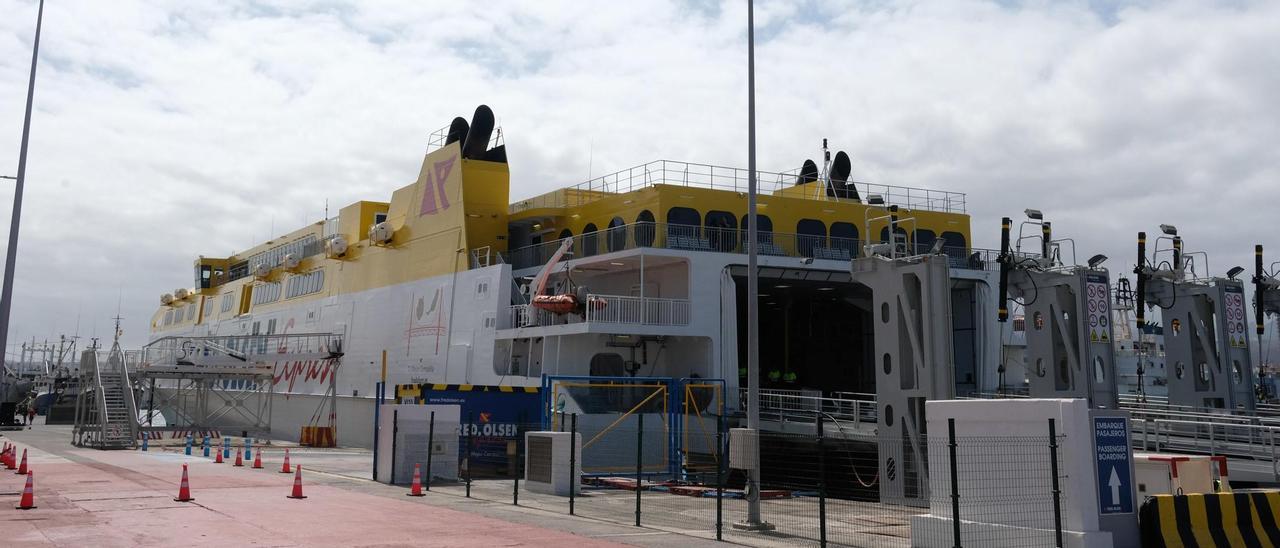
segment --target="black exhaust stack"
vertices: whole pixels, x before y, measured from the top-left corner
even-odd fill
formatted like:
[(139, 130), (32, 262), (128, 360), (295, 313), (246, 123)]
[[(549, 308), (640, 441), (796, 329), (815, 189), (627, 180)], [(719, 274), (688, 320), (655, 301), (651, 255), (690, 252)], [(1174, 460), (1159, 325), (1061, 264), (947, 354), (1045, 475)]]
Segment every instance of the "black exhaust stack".
[(851, 161), (849, 156), (843, 151), (838, 151), (835, 156), (830, 168), (829, 174), (830, 180), (829, 194), (833, 192), (835, 197), (858, 199), (858, 195), (856, 190), (848, 181), (851, 171)]
[(459, 117), (455, 117), (450, 126), (445, 144), (447, 145), (456, 142), (465, 142), (469, 129), (469, 125), (465, 118)]
[(795, 184), (797, 186), (812, 182), (817, 181), (819, 177), (819, 170), (814, 161), (810, 159), (806, 159), (803, 163)]
[(1140, 328), (1145, 325), (1145, 293), (1146, 275), (1143, 270), (1145, 264), (1146, 238), (1146, 232), (1138, 232), (1137, 255), (1137, 265), (1134, 270), (1136, 277), (1136, 325)]
[(495, 120), (492, 110), (486, 105), (479, 105), (475, 111), (469, 129), (463, 142), (462, 155), (463, 159), (484, 159), (485, 154), (494, 128)]
[(1010, 241), (1011, 219), (1005, 216), (1001, 222), (1001, 248), (998, 260), (1000, 264), (999, 287), (998, 321), (1003, 322), (1007, 321), (1009, 315), (1008, 308), (1008, 280), (1012, 262), (1012, 258), (1010, 254)]

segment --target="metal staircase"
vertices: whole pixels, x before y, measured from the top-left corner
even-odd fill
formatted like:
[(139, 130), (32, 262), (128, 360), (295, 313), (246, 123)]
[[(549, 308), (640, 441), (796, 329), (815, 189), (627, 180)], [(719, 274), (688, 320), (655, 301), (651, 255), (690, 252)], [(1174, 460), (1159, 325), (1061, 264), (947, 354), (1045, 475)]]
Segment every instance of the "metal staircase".
[(77, 398), (76, 421), (73, 436), (73, 443), (78, 446), (102, 449), (127, 449), (136, 447), (138, 429), (136, 404), (125, 355), (116, 343), (105, 355), (93, 348), (82, 352), (80, 367), (80, 381), (81, 391)]

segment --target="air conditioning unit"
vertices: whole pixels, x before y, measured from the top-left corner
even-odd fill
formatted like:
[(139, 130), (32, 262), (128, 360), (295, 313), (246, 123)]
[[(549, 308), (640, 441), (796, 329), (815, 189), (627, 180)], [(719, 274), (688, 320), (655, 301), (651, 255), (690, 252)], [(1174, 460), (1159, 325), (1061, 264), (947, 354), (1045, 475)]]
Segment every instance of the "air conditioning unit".
[[(581, 435), (567, 432), (538, 431), (526, 433), (525, 475), (524, 488), (531, 492), (564, 496), (568, 496), (572, 487), (575, 494), (580, 493), (580, 479), (582, 474)], [(570, 471), (570, 451), (572, 447), (575, 455), (574, 468)]]
[(185, 299), (190, 296), (190, 292), (185, 288), (177, 288), (173, 293), (173, 298), (177, 300), (181, 300)]
[(173, 294), (166, 293), (161, 296), (160, 301), (162, 305), (167, 306), (172, 304), (174, 300)]
[(326, 255), (331, 258), (337, 258), (345, 255), (348, 249), (348, 243), (344, 237), (340, 235), (337, 235), (325, 242), (325, 247)]
[(266, 263), (260, 263), (253, 266), (252, 271), (253, 276), (260, 278), (265, 278), (269, 276), (271, 269)]
[(296, 270), (300, 264), (300, 259), (295, 253), (288, 253), (283, 257), (282, 264), (286, 270), (292, 271)]
[(384, 245), (390, 242), (393, 237), (394, 231), (390, 224), (384, 221), (371, 226), (368, 233), (369, 240), (375, 244), (380, 245)]

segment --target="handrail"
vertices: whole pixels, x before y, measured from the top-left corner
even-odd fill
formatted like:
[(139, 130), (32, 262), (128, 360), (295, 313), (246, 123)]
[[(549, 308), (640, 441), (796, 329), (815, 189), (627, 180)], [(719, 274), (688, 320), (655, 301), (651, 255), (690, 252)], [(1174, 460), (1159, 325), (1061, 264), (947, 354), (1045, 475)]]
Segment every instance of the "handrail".
[[(749, 179), (748, 169), (670, 160), (656, 160), (597, 177), (573, 186), (511, 204), (509, 211), (513, 213), (535, 208), (557, 208), (581, 206), (611, 195), (629, 192), (660, 184), (746, 193)], [(850, 181), (862, 197), (877, 195), (883, 197), (885, 204), (898, 206), (909, 209), (959, 213), (965, 213), (966, 197), (964, 193), (903, 186)], [(776, 194), (793, 187), (798, 177), (798, 172), (771, 172), (756, 170), (758, 186), (762, 194)], [(828, 196), (820, 182), (815, 182), (812, 187), (816, 192), (805, 195), (819, 200), (856, 202), (852, 199)]]
[[(570, 250), (576, 259), (632, 249), (649, 248), (741, 254), (746, 253), (746, 230), (734, 227), (718, 227), (656, 222), (636, 222), (630, 224), (608, 227), (574, 236)], [(879, 234), (869, 241), (866, 234), (858, 238), (846, 238), (837, 236), (767, 231), (758, 232), (759, 253), (765, 255), (839, 261), (844, 264), (863, 255), (862, 245), (878, 240)], [(998, 251), (964, 246), (943, 246), (941, 250), (952, 268), (975, 270), (996, 270)], [(545, 265), (562, 244), (563, 238), (511, 249), (508, 253), (513, 269), (519, 269)], [(909, 255), (925, 254), (931, 250), (933, 242), (912, 242), (905, 251)]]

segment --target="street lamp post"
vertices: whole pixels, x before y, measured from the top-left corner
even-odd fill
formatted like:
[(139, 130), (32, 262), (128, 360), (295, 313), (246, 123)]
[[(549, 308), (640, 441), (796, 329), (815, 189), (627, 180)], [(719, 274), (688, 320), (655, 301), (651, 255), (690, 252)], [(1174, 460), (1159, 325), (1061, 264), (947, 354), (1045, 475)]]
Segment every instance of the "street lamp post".
[(0, 290), (0, 349), (7, 349), (7, 338), (12, 307), (12, 294), (23, 191), (25, 179), (35, 80), (44, 1), (40, 0), (34, 38), (23, 130), (21, 141), (18, 168), (15, 181), (14, 197), (2, 290)]

